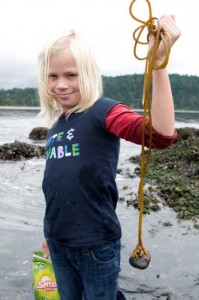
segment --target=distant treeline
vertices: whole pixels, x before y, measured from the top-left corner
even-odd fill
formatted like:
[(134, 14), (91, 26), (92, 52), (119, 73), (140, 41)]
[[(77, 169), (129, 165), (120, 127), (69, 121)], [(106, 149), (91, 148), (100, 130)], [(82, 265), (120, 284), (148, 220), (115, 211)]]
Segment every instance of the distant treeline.
[[(142, 97), (143, 79), (143, 75), (139, 74), (133, 74), (135, 75), (113, 76), (103, 76), (104, 96), (119, 100), (128, 105), (132, 107), (137, 109), (142, 108)], [(175, 109), (194, 110), (199, 110), (199, 77), (197, 76), (180, 75), (176, 74), (171, 74), (170, 77), (171, 84), (175, 103)], [(0, 90), (0, 106), (38, 106), (39, 104), (37, 88), (23, 88), (25, 89), (16, 88), (7, 90), (3, 89)]]

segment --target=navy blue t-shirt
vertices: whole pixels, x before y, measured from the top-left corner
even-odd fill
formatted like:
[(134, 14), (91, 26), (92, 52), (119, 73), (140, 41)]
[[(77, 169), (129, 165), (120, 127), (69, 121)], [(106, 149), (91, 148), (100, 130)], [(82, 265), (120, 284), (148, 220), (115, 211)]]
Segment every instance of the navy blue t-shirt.
[(116, 206), (118, 199), (118, 192), (115, 180), (119, 154), (120, 141), (119, 138), (107, 132), (105, 125), (105, 121), (107, 114), (112, 107), (118, 104), (117, 101), (105, 98), (101, 98), (95, 102), (91, 108), (84, 112), (71, 114), (68, 118), (61, 116), (56, 124), (49, 130), (46, 148), (46, 165), (43, 182), (43, 190), (46, 201), (46, 209), (44, 221), (44, 233), (45, 237), (64, 244), (68, 247), (88, 247), (101, 245), (120, 238), (121, 236), (121, 227), (115, 212)]

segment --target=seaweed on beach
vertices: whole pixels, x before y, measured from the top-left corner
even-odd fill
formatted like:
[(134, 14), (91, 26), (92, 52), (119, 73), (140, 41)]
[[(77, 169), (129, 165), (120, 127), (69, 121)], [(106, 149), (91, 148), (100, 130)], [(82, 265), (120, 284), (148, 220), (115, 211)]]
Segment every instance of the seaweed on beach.
[(13, 142), (15, 143), (7, 143), (3, 145), (0, 145), (0, 160), (14, 160), (29, 159), (35, 157), (40, 158), (45, 156), (45, 147), (41, 146), (37, 146), (32, 144), (23, 143), (18, 141)]
[[(158, 196), (160, 196), (164, 203), (170, 207), (176, 212), (179, 219), (195, 219), (199, 217), (199, 130), (194, 128), (181, 128), (177, 130), (178, 132), (178, 139), (173, 145), (166, 149), (162, 150), (151, 150), (151, 157), (149, 167), (144, 180), (151, 185)], [(140, 155), (129, 159), (131, 162), (140, 164)], [(136, 167), (135, 172), (138, 176), (140, 172), (140, 167)]]

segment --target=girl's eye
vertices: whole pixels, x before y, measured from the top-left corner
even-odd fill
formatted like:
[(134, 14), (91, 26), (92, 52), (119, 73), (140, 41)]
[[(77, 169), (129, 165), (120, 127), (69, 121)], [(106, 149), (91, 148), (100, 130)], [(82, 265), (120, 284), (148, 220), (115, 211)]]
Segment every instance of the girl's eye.
[(55, 74), (49, 74), (48, 77), (52, 79), (56, 79), (57, 77), (57, 75)]
[(75, 73), (70, 73), (65, 76), (71, 78), (73, 77), (76, 77), (78, 75)]

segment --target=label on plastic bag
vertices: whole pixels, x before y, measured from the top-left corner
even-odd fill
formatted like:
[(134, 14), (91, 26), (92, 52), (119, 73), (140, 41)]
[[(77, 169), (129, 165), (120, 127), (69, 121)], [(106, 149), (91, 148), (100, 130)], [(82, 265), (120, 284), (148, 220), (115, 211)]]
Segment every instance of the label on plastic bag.
[(35, 297), (35, 300), (61, 300), (60, 296), (57, 289), (57, 286), (53, 269), (52, 263), (49, 259), (45, 259), (43, 255), (43, 252), (34, 252), (33, 255), (33, 264), (32, 268), (33, 274), (33, 285)]

